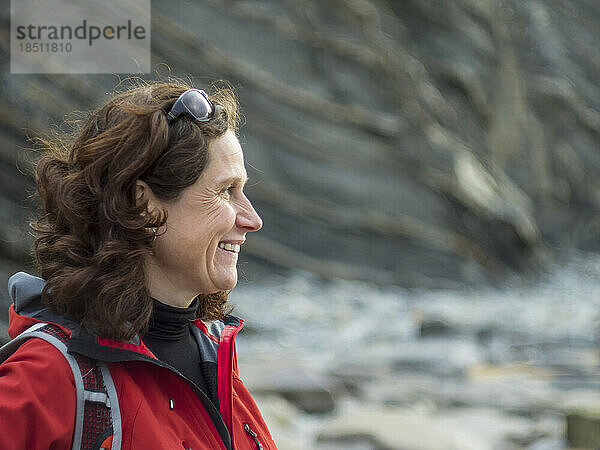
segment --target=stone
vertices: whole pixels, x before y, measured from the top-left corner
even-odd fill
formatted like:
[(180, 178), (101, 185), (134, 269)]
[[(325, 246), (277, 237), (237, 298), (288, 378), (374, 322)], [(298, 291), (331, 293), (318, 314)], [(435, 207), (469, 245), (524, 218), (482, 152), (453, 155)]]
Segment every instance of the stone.
[(319, 445), (328, 444), (333, 447), (334, 443), (340, 449), (353, 442), (358, 443), (359, 449), (389, 450), (489, 450), (485, 442), (473, 439), (459, 430), (447, 429), (436, 424), (425, 414), (390, 408), (363, 408), (365, 409), (342, 413), (336, 418), (324, 423), (321, 431), (318, 435), (317, 441)]
[(313, 439), (312, 424), (308, 418), (295, 406), (280, 396), (270, 394), (266, 395), (257, 394), (253, 396), (275, 442), (279, 448), (289, 450), (300, 450), (313, 447)]
[(399, 343), (390, 358), (392, 370), (399, 372), (410, 372), (421, 371), (443, 376), (463, 377), (470, 366), (477, 364), (481, 361), (482, 355), (477, 345), (470, 340), (459, 338), (454, 339), (446, 338), (429, 338)]
[(431, 337), (446, 336), (450, 335), (457, 334), (457, 330), (450, 324), (446, 321), (442, 319), (430, 318), (424, 318), (419, 325), (419, 336), (423, 338), (426, 337)]
[(577, 447), (595, 449), (600, 448), (600, 409), (596, 410), (578, 411), (571, 412), (566, 416), (567, 436), (568, 442), (573, 446)]
[(419, 403), (429, 404), (441, 409), (464, 407), (493, 408), (503, 412), (535, 417), (551, 416), (555, 426), (563, 415), (576, 408), (592, 408), (600, 403), (600, 392), (596, 389), (561, 389), (552, 382), (553, 372), (547, 369), (514, 364), (508, 364), (500, 366), (480, 366), (471, 370), (465, 379), (448, 378), (425, 373), (402, 373), (383, 376), (373, 382), (363, 385), (360, 391), (361, 398), (371, 402), (397, 407), (406, 407)]
[(509, 444), (515, 439), (523, 440), (527, 437), (537, 436), (534, 424), (529, 420), (501, 413), (490, 409), (480, 408), (451, 409), (447, 410), (416, 410), (375, 406), (362, 403), (340, 412), (332, 419), (324, 422), (317, 439), (319, 444), (337, 445), (342, 449), (349, 442), (361, 442), (359, 448), (383, 450), (391, 449), (402, 450), (491, 450)]
[(486, 382), (467, 380), (446, 379), (426, 374), (414, 373), (403, 373), (393, 378), (384, 378), (363, 388), (363, 396), (370, 401), (395, 406), (409, 407), (412, 403), (428, 403), (440, 408), (471, 407), (488, 407), (504, 411), (524, 414), (533, 413), (537, 414), (554, 410), (563, 402), (564, 396), (560, 391), (553, 389), (548, 382), (541, 380), (518, 379)]
[(300, 409), (311, 414), (321, 414), (331, 412), (335, 406), (334, 394), (342, 389), (340, 383), (334, 379), (318, 373), (312, 372), (301, 366), (295, 366), (291, 360), (289, 366), (282, 362), (277, 363), (273, 361), (265, 364), (250, 363), (246, 360), (240, 363), (241, 376), (245, 384), (252, 393), (263, 395), (275, 394), (284, 398)]
[(567, 443), (565, 439), (549, 438), (543, 438), (538, 440), (537, 440), (531, 444), (526, 447), (525, 450), (567, 450)]

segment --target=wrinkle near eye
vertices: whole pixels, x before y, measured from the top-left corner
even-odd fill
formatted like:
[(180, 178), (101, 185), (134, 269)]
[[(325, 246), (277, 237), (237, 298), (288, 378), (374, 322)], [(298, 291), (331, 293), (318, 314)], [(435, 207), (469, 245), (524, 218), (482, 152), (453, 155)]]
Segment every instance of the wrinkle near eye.
[(204, 208), (210, 208), (216, 205), (221, 198), (222, 197), (217, 190), (210, 188), (199, 191), (191, 193), (187, 199), (186, 203), (189, 208), (195, 209), (199, 207)]

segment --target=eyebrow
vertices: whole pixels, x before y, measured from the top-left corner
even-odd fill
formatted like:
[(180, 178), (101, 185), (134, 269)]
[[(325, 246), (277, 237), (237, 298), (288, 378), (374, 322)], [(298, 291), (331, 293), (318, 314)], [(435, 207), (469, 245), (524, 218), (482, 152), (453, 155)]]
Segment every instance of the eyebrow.
[(244, 185), (249, 181), (249, 177), (247, 175), (243, 178), (241, 178), (237, 176), (232, 176), (219, 180), (218, 184), (222, 184), (231, 182), (236, 181), (240, 181), (241, 179), (242, 185)]

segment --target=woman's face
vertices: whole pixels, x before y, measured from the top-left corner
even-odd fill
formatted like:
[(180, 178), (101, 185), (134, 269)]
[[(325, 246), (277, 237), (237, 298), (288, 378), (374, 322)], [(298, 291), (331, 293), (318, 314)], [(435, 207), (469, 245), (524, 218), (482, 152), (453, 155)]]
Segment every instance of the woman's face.
[[(245, 240), (247, 233), (259, 230), (263, 222), (243, 192), (243, 188), (247, 178), (241, 146), (232, 131), (229, 131), (209, 144), (209, 156), (207, 165), (196, 183), (185, 189), (175, 202), (162, 202), (150, 195), (149, 208), (164, 208), (168, 213), (166, 229), (158, 230), (157, 237), (153, 244), (155, 253), (147, 262), (147, 277), (150, 294), (162, 302), (176, 306), (186, 306), (198, 293), (208, 293), (233, 289), (237, 282), (237, 252)], [(234, 251), (220, 248), (219, 244), (227, 243), (235, 245)]]

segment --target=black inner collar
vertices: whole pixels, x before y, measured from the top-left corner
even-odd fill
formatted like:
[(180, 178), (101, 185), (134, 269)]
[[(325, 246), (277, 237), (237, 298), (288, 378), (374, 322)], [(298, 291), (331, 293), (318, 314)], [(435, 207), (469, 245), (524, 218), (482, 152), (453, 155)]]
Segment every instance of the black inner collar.
[(149, 328), (145, 336), (153, 339), (168, 340), (178, 340), (185, 336), (189, 331), (189, 324), (196, 319), (196, 315), (198, 304), (198, 298), (195, 298), (188, 308), (180, 308), (167, 305), (153, 298), (153, 313), (149, 324)]

